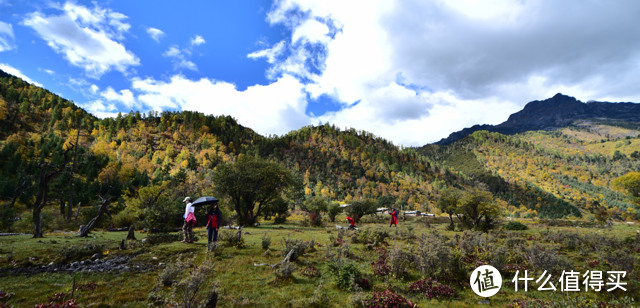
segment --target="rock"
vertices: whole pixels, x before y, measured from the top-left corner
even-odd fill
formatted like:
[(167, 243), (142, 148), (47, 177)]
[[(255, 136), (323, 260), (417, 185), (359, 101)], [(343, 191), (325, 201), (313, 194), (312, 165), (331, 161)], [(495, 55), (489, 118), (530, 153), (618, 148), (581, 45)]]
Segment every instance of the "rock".
[(490, 300), (486, 299), (488, 300), (484, 300), (478, 301), (478, 303), (479, 305), (488, 304), (486, 305), (490, 304)]
[(153, 260), (157, 260), (159, 258), (155, 257), (152, 257)]
[(101, 254), (97, 253), (93, 255), (92, 255), (91, 259), (92, 259), (96, 260), (101, 258)]
[(270, 256), (270, 251), (268, 250), (266, 250), (264, 254), (262, 255), (266, 257)]
[(164, 263), (159, 263), (158, 265), (161, 267), (162, 267), (166, 264)]

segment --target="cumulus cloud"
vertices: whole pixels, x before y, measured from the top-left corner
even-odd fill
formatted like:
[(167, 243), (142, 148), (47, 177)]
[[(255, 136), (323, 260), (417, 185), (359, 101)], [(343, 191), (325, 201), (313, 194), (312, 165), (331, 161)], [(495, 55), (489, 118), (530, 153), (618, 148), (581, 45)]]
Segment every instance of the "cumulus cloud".
[(150, 27), (146, 29), (147, 34), (154, 40), (159, 43), (161, 38), (165, 36), (165, 33), (162, 31), (156, 28), (154, 28)]
[(5, 72), (20, 78), (24, 80), (29, 83), (33, 84), (37, 86), (42, 87), (42, 84), (39, 83), (34, 81), (30, 78), (25, 75), (19, 70), (5, 63), (0, 63), (0, 70), (2, 70)]
[(197, 72), (197, 68), (196, 64), (186, 59), (183, 51), (179, 49), (178, 45), (172, 45), (167, 51), (162, 54), (166, 57), (172, 58), (173, 63), (176, 70), (183, 68), (189, 69)]
[[(106, 91), (101, 92), (99, 95), (108, 101), (113, 102), (119, 102), (124, 104), (128, 108), (133, 108), (137, 109), (141, 107), (140, 106), (135, 99), (133, 93), (128, 89), (122, 90), (118, 93), (111, 87), (107, 87)], [(92, 85), (92, 92), (95, 85)], [(95, 87), (95, 91), (97, 92), (97, 87)]]
[(311, 119), (305, 115), (306, 103), (306, 94), (302, 91), (303, 86), (296, 78), (286, 75), (268, 86), (256, 85), (248, 88), (244, 91), (238, 91), (234, 85), (226, 82), (213, 80), (205, 78), (195, 81), (190, 80), (181, 75), (175, 75), (168, 81), (160, 81), (148, 78), (133, 80), (132, 89), (139, 93), (137, 100), (156, 110), (171, 109), (195, 110), (209, 114), (221, 114), (230, 115), (237, 119), (240, 124), (250, 127), (262, 134), (283, 134), (311, 123)]
[(290, 39), (247, 55), (254, 59), (262, 58), (272, 65), (266, 74), (274, 80), (287, 73), (304, 82), (304, 88), (313, 98), (326, 94), (343, 104), (342, 109), (313, 119), (362, 128), (402, 143), (416, 145), (436, 141), (454, 131), (476, 124), (499, 124), (531, 100), (548, 98), (559, 91), (583, 100), (640, 101), (640, 89), (634, 84), (640, 77), (640, 41), (628, 39), (639, 35), (640, 28), (632, 26), (640, 13), (640, 3), (626, 1), (614, 3), (572, 0), (560, 2), (548, 0), (525, 1), (515, 0), (491, 0), (480, 2), (471, 0), (431, 1), (412, 0), (397, 2), (378, 0), (363, 1), (347, 6), (338, 1), (312, 1), (284, 0), (276, 2), (268, 14), (267, 22), (287, 26), (292, 32)]
[(91, 102), (83, 104), (82, 107), (89, 112), (100, 118), (115, 117), (117, 116), (118, 112), (114, 112), (118, 110), (117, 109), (114, 104), (109, 104), (105, 105), (105, 103), (101, 100), (96, 100)]
[(127, 17), (123, 14), (96, 6), (92, 9), (68, 2), (57, 8), (63, 12), (59, 15), (46, 15), (40, 12), (32, 12), (21, 23), (33, 28), (40, 37), (44, 39), (53, 50), (61, 54), (73, 65), (83, 68), (88, 76), (94, 78), (99, 78), (105, 73), (113, 69), (126, 73), (128, 67), (139, 65), (139, 59), (120, 42), (124, 38), (124, 34), (129, 30), (130, 25), (124, 21)]
[(206, 43), (202, 36), (198, 35), (197, 35), (191, 39), (191, 45), (196, 45), (194, 46), (200, 45)]
[(14, 35), (13, 29), (11, 24), (0, 21), (0, 52), (5, 51), (11, 50), (11, 49), (15, 48), (14, 43), (13, 43), (15, 38)]

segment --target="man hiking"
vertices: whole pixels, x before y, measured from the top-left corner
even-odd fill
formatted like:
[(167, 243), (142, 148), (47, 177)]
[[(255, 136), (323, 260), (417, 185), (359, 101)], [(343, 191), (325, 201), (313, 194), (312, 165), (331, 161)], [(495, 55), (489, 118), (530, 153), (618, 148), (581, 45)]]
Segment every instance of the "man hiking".
[(195, 209), (192, 205), (190, 197), (186, 197), (183, 201), (186, 205), (184, 217), (183, 231), (184, 239), (180, 242), (187, 243), (193, 243), (193, 234), (192, 229), (196, 222), (194, 213)]

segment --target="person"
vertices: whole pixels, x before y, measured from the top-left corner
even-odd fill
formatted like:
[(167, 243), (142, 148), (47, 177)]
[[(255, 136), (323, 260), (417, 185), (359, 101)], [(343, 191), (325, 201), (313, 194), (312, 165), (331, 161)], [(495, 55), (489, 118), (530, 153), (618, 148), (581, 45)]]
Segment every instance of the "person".
[(397, 228), (397, 211), (394, 209), (393, 208), (391, 214), (390, 227), (394, 224)]
[(354, 219), (348, 216), (347, 215), (346, 219), (350, 225), (349, 224), (348, 229), (355, 229), (355, 223)]
[(207, 229), (208, 238), (207, 251), (210, 249), (210, 244), (217, 242), (218, 231), (221, 223), (221, 212), (216, 201), (211, 206), (205, 217), (206, 217), (207, 221), (206, 229)]
[(184, 217), (183, 232), (184, 238), (182, 242), (185, 243), (193, 243), (193, 231), (192, 233), (193, 222), (195, 219), (194, 213), (195, 209), (192, 205), (190, 197), (187, 196), (183, 201), (186, 205)]

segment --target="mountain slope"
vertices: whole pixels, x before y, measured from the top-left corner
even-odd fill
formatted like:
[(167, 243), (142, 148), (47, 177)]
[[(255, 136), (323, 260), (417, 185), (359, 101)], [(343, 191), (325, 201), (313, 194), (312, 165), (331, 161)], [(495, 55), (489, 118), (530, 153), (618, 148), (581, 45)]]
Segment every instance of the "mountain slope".
[(476, 125), (451, 134), (437, 142), (438, 145), (446, 145), (463, 138), (477, 131), (484, 130), (492, 132), (498, 132), (507, 135), (511, 135), (528, 131), (543, 130), (554, 130), (571, 125), (574, 121), (590, 119), (597, 121), (610, 123), (621, 122), (640, 128), (640, 104), (635, 103), (581, 102), (572, 97), (558, 93), (554, 97), (541, 101), (533, 101), (529, 103), (520, 111), (510, 115), (506, 122), (496, 125)]

